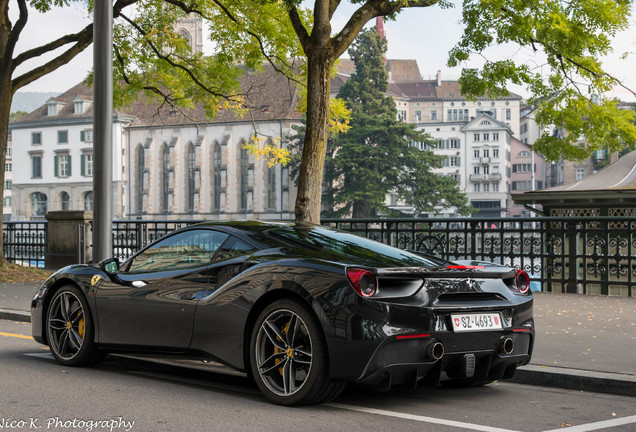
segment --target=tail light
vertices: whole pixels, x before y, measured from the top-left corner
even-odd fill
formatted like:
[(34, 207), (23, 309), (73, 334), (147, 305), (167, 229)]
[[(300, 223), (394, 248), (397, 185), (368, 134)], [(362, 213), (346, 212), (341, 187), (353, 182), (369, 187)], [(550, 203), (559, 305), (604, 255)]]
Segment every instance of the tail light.
[(530, 286), (530, 279), (526, 271), (521, 270), (517, 270), (517, 273), (515, 279), (515, 286), (519, 293), (524, 294), (528, 293)]
[(347, 277), (353, 289), (362, 297), (371, 297), (376, 293), (377, 287), (377, 280), (374, 274), (370, 271), (364, 269), (352, 268), (348, 268), (346, 272), (347, 273)]

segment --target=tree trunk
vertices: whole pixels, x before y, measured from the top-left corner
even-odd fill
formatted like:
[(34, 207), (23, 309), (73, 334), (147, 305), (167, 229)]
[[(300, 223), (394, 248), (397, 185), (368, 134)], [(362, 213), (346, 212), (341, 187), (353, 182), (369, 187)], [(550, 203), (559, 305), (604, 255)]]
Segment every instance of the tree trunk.
[[(11, 106), (13, 95), (13, 91), (10, 78), (0, 76), (0, 94), (4, 95), (0, 99), (0, 183), (2, 192), (2, 203), (4, 207), (5, 168), (8, 140), (8, 126), (10, 118)], [(5, 262), (4, 253), (4, 248), (3, 225), (0, 223), (0, 263)]]
[(324, 49), (315, 49), (307, 53), (308, 61), (307, 106), (307, 118), (305, 138), (299, 174), (298, 193), (295, 206), (295, 216), (297, 222), (318, 224), (320, 222), (322, 185), (325, 159), (329, 130), (330, 74), (333, 62)]

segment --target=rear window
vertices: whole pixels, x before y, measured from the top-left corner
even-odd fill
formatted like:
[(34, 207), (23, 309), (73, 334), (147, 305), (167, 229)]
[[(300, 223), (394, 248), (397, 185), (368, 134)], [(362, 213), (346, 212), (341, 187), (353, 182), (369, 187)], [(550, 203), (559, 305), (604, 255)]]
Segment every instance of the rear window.
[(366, 260), (366, 265), (385, 266), (394, 266), (437, 267), (439, 264), (418, 255), (349, 233), (329, 229), (317, 226), (295, 226), (288, 229), (277, 228), (271, 231), (272, 233), (310, 248)]

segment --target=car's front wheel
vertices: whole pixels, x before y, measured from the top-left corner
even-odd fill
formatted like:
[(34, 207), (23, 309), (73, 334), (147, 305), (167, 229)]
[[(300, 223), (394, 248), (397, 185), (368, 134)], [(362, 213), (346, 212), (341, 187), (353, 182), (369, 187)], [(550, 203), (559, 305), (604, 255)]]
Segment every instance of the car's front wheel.
[(51, 301), (46, 316), (46, 322), (47, 340), (53, 356), (59, 363), (69, 366), (82, 366), (94, 363), (99, 355), (93, 340), (94, 330), (92, 318), (85, 297), (78, 288), (72, 285), (65, 285), (56, 292)]
[(317, 319), (308, 307), (298, 301), (291, 299), (285, 299), (274, 302), (264, 309), (256, 321), (250, 343), (250, 361), (252, 373), (257, 385), (267, 398), (278, 404), (287, 405), (315, 404), (325, 402), (338, 396), (344, 387), (344, 383), (329, 380), (328, 357), (326, 342)]

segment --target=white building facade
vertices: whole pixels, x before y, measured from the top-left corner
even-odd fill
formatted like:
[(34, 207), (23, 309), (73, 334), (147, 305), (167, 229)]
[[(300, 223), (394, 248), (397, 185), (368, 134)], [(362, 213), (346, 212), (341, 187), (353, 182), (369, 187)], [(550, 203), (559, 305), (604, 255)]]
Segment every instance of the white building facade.
[[(45, 105), (32, 112), (10, 123), (10, 129), (14, 145), (13, 164), (12, 194), (13, 220), (43, 220), (49, 210), (93, 210), (93, 166), (92, 95), (84, 85), (78, 85), (56, 98), (49, 99)], [(123, 140), (123, 129), (133, 118), (123, 114), (115, 113), (112, 132), (113, 140), (112, 152), (113, 164), (112, 176), (113, 182), (113, 210), (115, 218), (122, 218), (126, 214), (124, 190), (126, 181), (124, 174), (125, 146)]]

